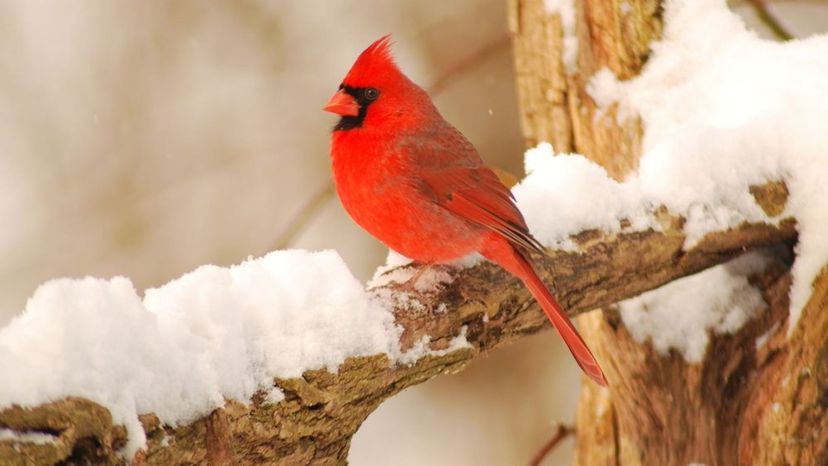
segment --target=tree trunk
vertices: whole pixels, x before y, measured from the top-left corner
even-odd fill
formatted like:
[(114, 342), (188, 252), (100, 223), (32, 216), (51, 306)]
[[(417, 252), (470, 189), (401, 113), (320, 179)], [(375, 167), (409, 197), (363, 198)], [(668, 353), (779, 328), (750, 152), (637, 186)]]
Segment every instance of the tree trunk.
[[(576, 466), (627, 465), (686, 465), (694, 462), (712, 465), (828, 465), (828, 268), (824, 269), (814, 284), (813, 293), (790, 337), (786, 333), (790, 276), (789, 248), (778, 248), (770, 267), (752, 279), (770, 308), (733, 335), (712, 336), (705, 359), (699, 364), (687, 364), (680, 355), (659, 356), (649, 343), (638, 344), (626, 330), (616, 310), (609, 309), (580, 316), (581, 330), (608, 374), (609, 390), (584, 382), (577, 415)], [(641, 148), (642, 126), (639, 119), (616, 122), (614, 107), (601, 116), (586, 91), (586, 85), (597, 70), (607, 66), (621, 81), (638, 75), (646, 60), (651, 42), (658, 39), (662, 27), (660, 2), (648, 0), (574, 0), (578, 47), (575, 67), (564, 67), (565, 39), (560, 15), (546, 11), (543, 0), (512, 0), (509, 5), (524, 135), (529, 146), (548, 139), (558, 151), (577, 151), (604, 167), (617, 180), (636, 169)], [(784, 206), (785, 188), (777, 182), (750, 190), (757, 200), (775, 198)], [(771, 338), (763, 346), (755, 343), (762, 334)]]

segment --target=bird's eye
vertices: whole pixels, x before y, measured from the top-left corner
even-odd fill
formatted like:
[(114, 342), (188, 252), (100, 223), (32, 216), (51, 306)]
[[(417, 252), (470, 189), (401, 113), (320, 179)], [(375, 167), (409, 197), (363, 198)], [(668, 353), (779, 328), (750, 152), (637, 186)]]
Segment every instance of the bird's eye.
[(378, 98), (379, 94), (379, 90), (375, 88), (368, 88), (364, 90), (364, 95), (367, 100), (372, 101)]

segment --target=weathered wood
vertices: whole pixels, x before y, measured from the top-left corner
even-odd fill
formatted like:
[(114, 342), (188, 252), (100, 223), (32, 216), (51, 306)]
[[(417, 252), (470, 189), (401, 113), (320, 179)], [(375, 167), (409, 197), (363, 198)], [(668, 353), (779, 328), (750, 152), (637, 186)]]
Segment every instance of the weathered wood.
[[(612, 312), (591, 314), (582, 319), (583, 329), (602, 339), (593, 341), (610, 379), (618, 381), (607, 391), (586, 383), (578, 413), (579, 436), (576, 465), (684, 465), (695, 462), (711, 465), (828, 465), (828, 376), (825, 369), (828, 365), (828, 269), (817, 280), (813, 295), (802, 316), (809, 325), (798, 326), (789, 339), (787, 332), (789, 273), (787, 262), (778, 260), (754, 280), (770, 307), (734, 335), (714, 335), (705, 358), (700, 364), (688, 365), (679, 354), (661, 357), (650, 346), (637, 344)], [(760, 336), (768, 339), (764, 345), (756, 345)]]
[(637, 168), (642, 141), (642, 126), (639, 116), (632, 116), (620, 121), (617, 117), (617, 107), (614, 103), (609, 109), (599, 109), (587, 92), (587, 85), (595, 73), (606, 67), (622, 81), (637, 76), (647, 59), (651, 42), (660, 37), (662, 26), (660, 0), (576, 0), (578, 51), (577, 68), (568, 78), (569, 114), (573, 124), (575, 150), (604, 167), (610, 176), (619, 180)]
[[(659, 355), (650, 346), (636, 343), (613, 312), (593, 313), (581, 319), (582, 329), (600, 340), (592, 340), (610, 380), (618, 381), (608, 391), (585, 383), (578, 413), (579, 432), (576, 465), (685, 465), (696, 462), (708, 465), (774, 465), (787, 464), (828, 465), (828, 415), (825, 402), (828, 391), (826, 375), (818, 369), (828, 367), (828, 343), (824, 340), (828, 327), (828, 273), (823, 274), (803, 315), (809, 324), (798, 328), (789, 340), (787, 333), (789, 274), (788, 263), (779, 259), (754, 279), (769, 307), (736, 334), (712, 336), (708, 352), (700, 364), (687, 364), (679, 354)], [(757, 346), (757, 338), (768, 337), (765, 345)]]
[(533, 146), (542, 141), (555, 141), (557, 150), (567, 152), (572, 150), (572, 125), (568, 113), (567, 80), (562, 48), (551, 48), (546, 44), (563, 35), (563, 26), (560, 16), (545, 15), (543, 0), (528, 2), (517, 0), (508, 0), (510, 15), (510, 29), (513, 41), (515, 76), (521, 112), (521, 127), (528, 145)]
[(563, 29), (560, 16), (546, 12), (544, 0), (509, 0), (510, 28), (514, 38), (514, 55), (522, 128), (528, 147), (543, 141), (551, 142), (558, 152), (576, 151), (602, 165), (613, 178), (619, 179), (637, 167), (637, 158), (627, 155), (639, 153), (641, 146), (641, 122), (637, 116), (618, 123), (616, 106), (601, 111), (586, 91), (588, 82), (598, 70), (607, 67), (622, 81), (636, 76), (649, 55), (649, 43), (661, 34), (661, 4), (655, 0), (623, 0), (575, 1), (576, 8), (577, 70), (567, 70), (564, 64)]

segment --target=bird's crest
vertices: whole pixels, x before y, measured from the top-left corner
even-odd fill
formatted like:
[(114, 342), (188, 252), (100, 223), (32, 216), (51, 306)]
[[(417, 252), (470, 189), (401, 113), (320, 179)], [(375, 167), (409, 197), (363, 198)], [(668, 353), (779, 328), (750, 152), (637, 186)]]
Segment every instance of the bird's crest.
[(344, 84), (355, 87), (359, 87), (376, 85), (377, 80), (381, 80), (390, 75), (396, 75), (400, 73), (391, 52), (391, 34), (387, 34), (374, 42), (360, 54), (343, 81)]

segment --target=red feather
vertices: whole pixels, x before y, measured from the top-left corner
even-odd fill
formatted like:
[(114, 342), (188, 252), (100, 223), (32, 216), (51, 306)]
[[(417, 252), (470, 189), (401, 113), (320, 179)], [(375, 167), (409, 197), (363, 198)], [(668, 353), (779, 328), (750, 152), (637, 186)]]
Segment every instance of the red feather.
[(385, 36), (373, 44), (360, 55), (343, 81), (339, 91), (326, 108), (341, 115), (343, 119), (332, 134), (331, 156), (337, 191), (344, 207), (358, 224), (391, 248), (410, 258), (426, 263), (450, 261), (477, 251), (522, 280), (560, 334), (583, 371), (599, 384), (606, 385), (606, 380), (596, 360), (552, 295), (535, 272), (529, 259), (529, 251), (543, 252), (542, 246), (531, 234), (509, 191), (483, 162), (475, 149), (463, 135), (443, 119), (424, 90), (409, 80), (397, 67), (390, 52), (390, 36)]

